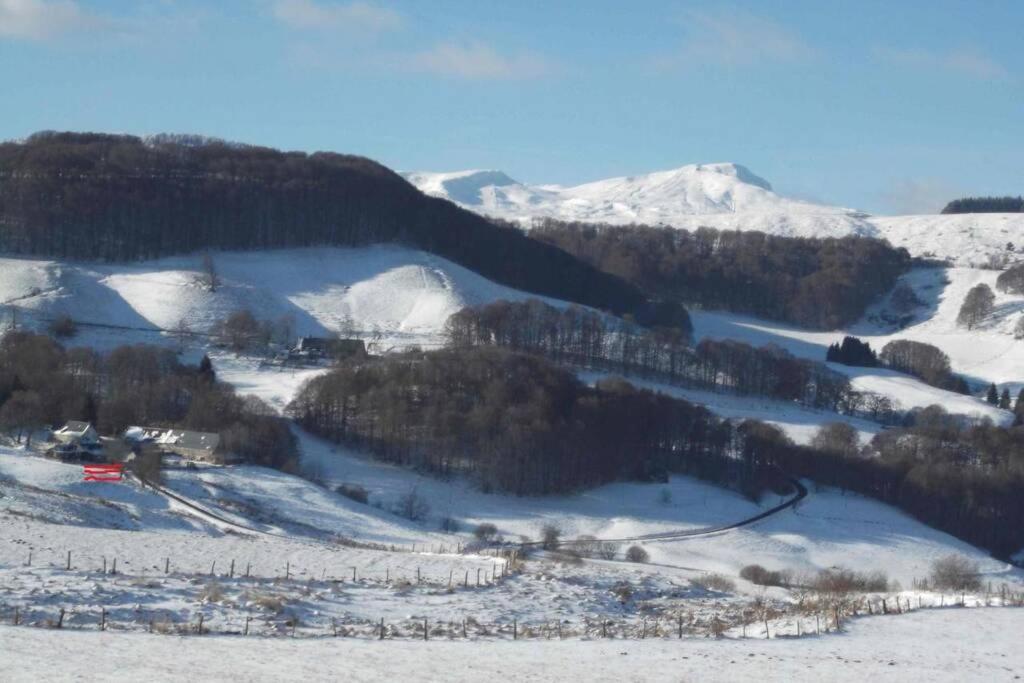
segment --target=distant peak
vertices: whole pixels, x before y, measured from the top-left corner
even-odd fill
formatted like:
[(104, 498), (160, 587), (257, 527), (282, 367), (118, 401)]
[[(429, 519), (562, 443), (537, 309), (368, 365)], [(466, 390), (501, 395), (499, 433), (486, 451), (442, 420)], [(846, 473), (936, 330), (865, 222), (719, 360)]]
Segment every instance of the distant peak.
[(768, 191), (772, 191), (772, 186), (768, 181), (755, 174), (743, 165), (730, 162), (721, 163), (701, 164), (696, 165), (695, 170), (699, 172), (704, 171), (711, 172), (734, 177), (744, 183), (760, 187)]

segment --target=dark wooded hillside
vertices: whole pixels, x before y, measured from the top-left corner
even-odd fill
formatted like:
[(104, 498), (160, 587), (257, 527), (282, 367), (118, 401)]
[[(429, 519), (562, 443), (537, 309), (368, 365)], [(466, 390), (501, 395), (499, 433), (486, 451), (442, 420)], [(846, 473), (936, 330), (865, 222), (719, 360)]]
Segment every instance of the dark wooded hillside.
[(912, 260), (905, 249), (895, 249), (884, 241), (861, 237), (818, 239), (773, 236), (754, 231), (721, 231), (704, 227), (692, 232), (668, 227), (602, 225), (545, 220), (537, 222), (529, 234), (537, 240), (557, 246), (604, 271), (619, 276), (653, 296), (676, 299), (686, 304), (751, 314), (815, 329), (834, 329), (856, 321), (870, 304), (894, 287), (898, 277), (908, 269)]
[(637, 288), (580, 261), (561, 250), (528, 238), (516, 229), (499, 226), (443, 200), (427, 197), (386, 167), (363, 157), (321, 152), (311, 154), (164, 136), (145, 141), (133, 136), (71, 133), (39, 133), (22, 142), (0, 143), (0, 251), (78, 259), (133, 260), (212, 249), (256, 249), (327, 245), (352, 246), (394, 241), (438, 254), (496, 281), (523, 290), (649, 319), (651, 311)]

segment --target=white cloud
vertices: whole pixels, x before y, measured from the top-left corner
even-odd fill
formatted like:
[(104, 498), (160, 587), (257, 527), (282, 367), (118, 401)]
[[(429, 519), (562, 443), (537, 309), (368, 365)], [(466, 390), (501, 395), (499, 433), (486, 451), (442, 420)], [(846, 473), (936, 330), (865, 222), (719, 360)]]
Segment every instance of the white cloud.
[(407, 63), (411, 70), (470, 80), (504, 80), (536, 78), (548, 75), (554, 70), (552, 64), (544, 58), (535, 54), (523, 53), (512, 55), (504, 55), (484, 43), (459, 44), (447, 42), (439, 44), (430, 49), (410, 56)]
[(91, 28), (98, 24), (99, 20), (80, 8), (79, 4), (71, 0), (0, 0), (0, 37), (34, 40), (46, 40), (55, 38), (61, 35)]
[(699, 63), (733, 67), (754, 65), (769, 62), (803, 62), (814, 56), (815, 50), (798, 35), (777, 22), (739, 10), (725, 11), (714, 12), (692, 11), (684, 13), (681, 21), (686, 34), (682, 48), (674, 53), (660, 60), (665, 66), (683, 66)]
[(377, 32), (399, 28), (403, 23), (403, 18), (399, 13), (389, 8), (380, 7), (361, 1), (347, 3), (327, 2), (317, 2), (313, 0), (277, 0), (273, 6), (274, 17), (291, 28), (306, 30), (367, 30)]
[(920, 49), (907, 49), (875, 48), (875, 55), (891, 63), (905, 65), (923, 69), (938, 70), (972, 78), (978, 80), (1004, 80), (1010, 78), (1011, 74), (1004, 66), (992, 59), (976, 52), (964, 49), (947, 52), (937, 52)]

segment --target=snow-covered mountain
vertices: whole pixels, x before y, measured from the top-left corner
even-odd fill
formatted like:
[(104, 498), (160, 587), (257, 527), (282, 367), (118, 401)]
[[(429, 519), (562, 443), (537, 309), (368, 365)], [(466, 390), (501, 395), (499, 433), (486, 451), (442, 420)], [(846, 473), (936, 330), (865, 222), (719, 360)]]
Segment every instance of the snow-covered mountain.
[(886, 239), (918, 256), (946, 258), (962, 266), (979, 265), (996, 255), (1007, 254), (1013, 257), (1017, 248), (1024, 246), (1024, 214), (970, 214), (879, 217), (848, 208), (823, 205), (782, 196), (773, 190), (771, 184), (742, 165), (731, 163), (692, 164), (667, 171), (597, 181), (575, 186), (524, 184), (497, 170), (476, 170), (445, 173), (407, 172), (402, 175), (426, 194), (446, 198), (470, 210), (490, 216), (518, 222), (528, 228), (533, 219), (547, 217), (563, 220), (620, 224), (639, 223), (693, 229), (704, 226), (727, 230), (757, 230), (771, 234), (799, 237), (835, 237), (859, 235)]
[(426, 194), (445, 198), (479, 213), (528, 224), (531, 219), (541, 217), (617, 224), (640, 223), (684, 227), (699, 219), (701, 224), (738, 221), (789, 234), (805, 234), (804, 225), (820, 223), (834, 226), (846, 234), (871, 232), (862, 214), (851, 209), (815, 204), (782, 196), (774, 192), (770, 183), (738, 163), (689, 164), (676, 169), (635, 176), (612, 178), (575, 186), (545, 185), (532, 186), (518, 182), (503, 172), (494, 170), (476, 170), (448, 173), (408, 172), (403, 175)]

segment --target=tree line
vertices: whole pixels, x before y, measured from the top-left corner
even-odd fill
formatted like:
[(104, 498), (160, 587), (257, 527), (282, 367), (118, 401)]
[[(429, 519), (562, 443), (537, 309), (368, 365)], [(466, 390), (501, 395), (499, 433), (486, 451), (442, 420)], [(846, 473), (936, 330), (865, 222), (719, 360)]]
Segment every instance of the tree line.
[(1024, 511), (1024, 427), (997, 427), (987, 421), (968, 423), (946, 413), (939, 405), (917, 412), (912, 424), (886, 429), (861, 449), (849, 425), (827, 425), (808, 447), (791, 446), (782, 434), (776, 434), (772, 462), (793, 476), (807, 477), (822, 484), (860, 493), (899, 507), (926, 523), (1005, 558), (1024, 548), (1024, 528), (1019, 523)]
[(560, 298), (654, 322), (645, 296), (636, 288), (514, 228), (494, 224), (445, 200), (427, 197), (390, 169), (363, 157), (323, 152), (310, 154), (212, 141), (188, 141), (165, 136), (146, 141), (127, 135), (44, 132), (23, 141), (0, 144), (0, 250), (53, 257), (126, 261), (215, 249), (261, 249), (328, 245), (356, 246), (385, 242), (400, 243), (438, 254), (495, 281), (530, 292)]
[(588, 387), (573, 374), (540, 357), (496, 348), (449, 349), (415, 352), (341, 364), (329, 373), (307, 381), (287, 410), (305, 428), (325, 438), (365, 448), (382, 460), (444, 477), (461, 474), (478, 482), (484, 491), (501, 491), (519, 495), (563, 493), (618, 480), (663, 481), (670, 472), (684, 473), (755, 494), (768, 474), (734, 456), (738, 437), (731, 424), (688, 402), (634, 387), (622, 379), (610, 378)]
[(693, 346), (689, 335), (678, 329), (644, 328), (628, 320), (616, 319), (577, 307), (557, 308), (534, 299), (523, 302), (500, 301), (477, 307), (468, 307), (450, 316), (445, 328), (448, 344), (456, 349), (493, 346), (542, 355), (558, 363), (567, 363), (580, 367), (632, 374), (687, 387), (766, 397), (834, 411), (857, 411), (860, 397), (851, 387), (848, 378), (819, 362), (797, 358), (779, 347), (769, 346), (758, 348), (738, 341), (705, 339)]
[(894, 248), (884, 241), (862, 237), (826, 238), (800, 238), (775, 236), (753, 231), (724, 231), (703, 227), (694, 231), (640, 225), (616, 226), (544, 219), (535, 222), (529, 236), (539, 241), (556, 246), (599, 268), (634, 284), (652, 296), (677, 299), (688, 304), (755, 315), (814, 329), (834, 329), (858, 320), (868, 306), (890, 290), (912, 262), (907, 250)]
[(13, 330), (0, 338), (0, 428), (21, 437), (47, 425), (57, 427), (72, 419), (93, 423), (101, 434), (120, 434), (130, 425), (172, 427), (220, 433), (225, 449), (248, 461), (278, 467), (290, 467), (296, 464), (297, 447), (287, 424), (267, 405), (253, 396), (238, 397), (230, 386), (218, 381), (208, 357), (198, 367), (183, 366), (171, 350), (148, 345), (121, 346), (103, 355), (89, 348), (64, 348), (48, 336)]
[(880, 366), (914, 376), (929, 385), (963, 394), (970, 394), (970, 388), (966, 381), (952, 371), (949, 357), (940, 348), (927, 343), (910, 340), (894, 340), (887, 343), (877, 355), (869, 343), (853, 336), (845, 336), (841, 343), (834, 343), (827, 348), (826, 361), (841, 363), (849, 366), (872, 367)]
[(717, 418), (703, 407), (634, 386), (614, 376), (588, 386), (570, 372), (539, 356), (491, 347), (475, 347), (409, 353), (340, 364), (329, 373), (310, 379), (287, 409), (302, 426), (327, 439), (366, 449), (378, 459), (441, 477), (467, 476), (485, 490), (523, 495), (564, 493), (619, 480), (662, 481), (671, 473), (687, 474), (756, 498), (767, 491), (786, 492), (788, 475), (872, 497), (904, 510), (926, 523), (1005, 557), (1024, 546), (1024, 495), (1024, 427), (1000, 428), (985, 422), (967, 425), (936, 406), (917, 412), (906, 425), (886, 430), (862, 447), (856, 430), (844, 423), (825, 424), (809, 445), (796, 445), (777, 427), (753, 420), (739, 422)]
[(1002, 197), (972, 197), (962, 198), (950, 201), (942, 210), (941, 214), (986, 213), (1013, 213), (1024, 212), (1024, 197), (1020, 196), (1015, 197), (1009, 196)]

